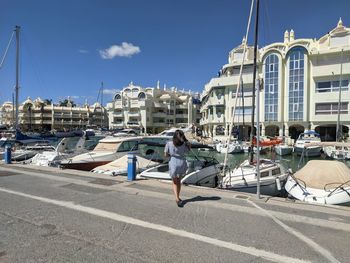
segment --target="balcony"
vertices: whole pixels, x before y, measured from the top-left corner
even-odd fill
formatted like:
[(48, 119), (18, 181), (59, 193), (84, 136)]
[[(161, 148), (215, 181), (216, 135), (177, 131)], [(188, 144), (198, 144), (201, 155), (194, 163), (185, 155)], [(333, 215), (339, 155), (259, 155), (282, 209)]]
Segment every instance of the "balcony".
[(122, 117), (124, 115), (123, 112), (124, 111), (114, 111), (113, 113), (113, 117), (114, 116)]
[(141, 122), (137, 121), (128, 121), (127, 124), (128, 127), (139, 127), (141, 124)]
[(118, 109), (123, 109), (123, 105), (122, 101), (116, 101), (114, 105), (115, 108)]
[(176, 109), (187, 109), (188, 108), (188, 104), (177, 104), (176, 107)]
[(131, 117), (140, 117), (140, 112), (128, 112), (128, 116)]
[(137, 100), (130, 100), (130, 108), (134, 108), (145, 107), (146, 103), (144, 100), (139, 101)]
[(225, 101), (224, 96), (221, 96), (220, 99), (218, 97), (214, 96), (214, 97), (209, 98), (208, 103), (210, 105), (224, 105), (225, 103)]
[(166, 127), (169, 125), (164, 122), (153, 122), (153, 125), (151, 126), (156, 127)]
[(176, 116), (176, 118), (187, 118), (188, 116), (188, 114), (186, 113), (177, 113)]
[(165, 117), (168, 115), (164, 112), (157, 112), (152, 114), (154, 118), (155, 117)]

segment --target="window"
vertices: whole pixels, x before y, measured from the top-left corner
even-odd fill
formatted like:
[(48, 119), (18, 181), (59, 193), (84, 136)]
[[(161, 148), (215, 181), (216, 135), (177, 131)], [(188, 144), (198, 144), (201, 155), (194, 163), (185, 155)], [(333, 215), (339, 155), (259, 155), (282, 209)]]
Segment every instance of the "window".
[(298, 111), (299, 107), (298, 103), (294, 103), (293, 106), (293, 111), (296, 112)]
[[(320, 93), (329, 92), (334, 92), (339, 91), (339, 81), (324, 81), (322, 82), (317, 82), (316, 87), (316, 92)], [(344, 91), (348, 91), (349, 89), (349, 80), (342, 80), (342, 86), (341, 90)]]
[[(338, 103), (336, 102), (332, 103), (316, 103), (315, 106), (315, 115), (337, 115), (338, 113)], [(348, 114), (348, 102), (342, 102), (340, 106), (340, 114)]]
[(124, 141), (126, 142), (122, 142), (122, 143), (119, 147), (117, 151), (118, 152), (124, 152), (133, 150), (137, 150), (138, 148), (138, 142), (136, 141)]
[(265, 121), (277, 121), (278, 111), (278, 96), (279, 78), (279, 74), (278, 70), (279, 60), (278, 56), (275, 54), (271, 54), (266, 57), (265, 62), (265, 79), (264, 83), (265, 105)]
[(120, 94), (116, 94), (114, 98), (114, 100), (121, 100), (121, 95)]
[(272, 170), (272, 175), (277, 175), (281, 174), (280, 168), (275, 168), (277, 169)]
[(141, 100), (145, 100), (146, 96), (147, 95), (143, 92), (141, 92), (138, 94), (138, 98)]
[(298, 91), (299, 87), (299, 83), (297, 82), (295, 82), (293, 88), (294, 86), (294, 91)]
[(269, 176), (269, 171), (263, 171), (265, 172), (261, 172), (260, 175), (261, 178)]
[(288, 93), (289, 97), (288, 99), (289, 107), (288, 117), (290, 121), (298, 121), (303, 120), (303, 114), (304, 92), (304, 58), (307, 51), (302, 47), (295, 47), (289, 51), (288, 57), (289, 61), (289, 83), (288, 87), (289, 87)]

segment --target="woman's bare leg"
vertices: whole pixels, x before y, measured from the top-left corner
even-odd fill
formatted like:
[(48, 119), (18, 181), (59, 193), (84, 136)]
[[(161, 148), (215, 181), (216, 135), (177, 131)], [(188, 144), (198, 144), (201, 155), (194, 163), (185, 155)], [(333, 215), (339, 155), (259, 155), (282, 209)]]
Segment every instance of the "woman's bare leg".
[(172, 178), (173, 187), (173, 191), (175, 195), (175, 199), (177, 203), (179, 201), (179, 197), (178, 182), (178, 178), (176, 177), (174, 178)]
[(179, 197), (181, 189), (181, 178), (177, 178), (177, 196), (180, 201), (180, 197)]

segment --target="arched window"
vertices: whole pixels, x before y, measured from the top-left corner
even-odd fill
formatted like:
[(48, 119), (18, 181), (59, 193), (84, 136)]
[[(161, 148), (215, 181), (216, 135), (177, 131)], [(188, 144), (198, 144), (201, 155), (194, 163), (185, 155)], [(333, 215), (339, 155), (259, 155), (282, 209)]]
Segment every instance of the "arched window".
[(132, 91), (128, 88), (127, 87), (124, 91), (124, 93), (128, 94), (129, 93)]
[(115, 95), (114, 98), (115, 102), (117, 100), (121, 100), (121, 95), (119, 93)]
[(305, 48), (301, 47), (295, 47), (289, 51), (288, 58), (289, 67), (288, 94), (289, 101), (288, 102), (288, 117), (290, 121), (299, 121), (303, 120), (304, 106), (304, 56), (306, 52)]
[(271, 54), (266, 57), (265, 62), (265, 80), (264, 84), (265, 100), (265, 105), (264, 103), (265, 111), (265, 121), (278, 121), (278, 103), (279, 81), (279, 57), (275, 54)]
[(144, 92), (141, 92), (138, 94), (138, 98), (141, 100), (145, 100), (146, 96)]

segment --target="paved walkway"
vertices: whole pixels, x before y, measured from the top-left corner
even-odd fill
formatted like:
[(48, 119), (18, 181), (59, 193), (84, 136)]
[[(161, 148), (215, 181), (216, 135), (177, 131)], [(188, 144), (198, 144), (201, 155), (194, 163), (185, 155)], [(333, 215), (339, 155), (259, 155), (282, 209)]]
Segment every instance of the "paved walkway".
[(132, 182), (127, 182), (124, 177), (112, 177), (77, 171), (35, 167), (20, 165), (6, 165), (0, 164), (0, 262), (174, 262), (348, 262), (350, 254), (348, 247), (350, 243), (350, 208), (346, 207), (310, 205), (279, 198), (263, 198), (259, 200), (253, 195), (199, 187), (182, 187), (182, 198), (186, 204), (182, 209), (176, 206), (170, 184), (153, 180), (139, 180)]

